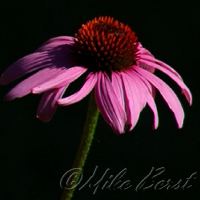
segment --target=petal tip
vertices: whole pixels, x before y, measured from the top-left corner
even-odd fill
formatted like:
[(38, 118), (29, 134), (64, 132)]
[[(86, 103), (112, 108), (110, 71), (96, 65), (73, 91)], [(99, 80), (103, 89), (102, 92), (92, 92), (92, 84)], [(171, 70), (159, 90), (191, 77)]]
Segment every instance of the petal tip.
[(183, 122), (182, 124), (178, 124), (178, 128), (181, 129), (183, 126)]
[(10, 97), (9, 95), (5, 95), (3, 98), (3, 101), (6, 102), (14, 100), (15, 98)]
[(33, 94), (37, 94), (41, 93), (39, 88), (37, 87), (36, 87), (32, 89), (31, 92)]
[(36, 118), (40, 120), (41, 120), (41, 121), (46, 123), (50, 121), (49, 117), (48, 119), (44, 114), (38, 115), (37, 113)]
[(158, 124), (154, 124), (153, 126), (152, 124), (152, 130), (157, 130), (158, 126)]
[(0, 80), (0, 85), (7, 85), (8, 84), (5, 79), (3, 75), (1, 75)]
[(56, 105), (61, 106), (63, 105), (63, 100), (61, 99), (59, 99), (56, 101)]

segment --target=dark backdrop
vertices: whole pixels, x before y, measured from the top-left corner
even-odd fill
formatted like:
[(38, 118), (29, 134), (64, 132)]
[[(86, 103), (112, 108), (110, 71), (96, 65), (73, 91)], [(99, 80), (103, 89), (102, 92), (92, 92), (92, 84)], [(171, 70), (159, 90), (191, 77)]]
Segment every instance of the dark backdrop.
[[(96, 182), (108, 168), (110, 169), (104, 181), (109, 180), (109, 175), (116, 175), (127, 167), (127, 173), (122, 177), (122, 181), (131, 180), (132, 187), (126, 190), (100, 189), (93, 195), (94, 189), (87, 186), (83, 189), (75, 193), (74, 199), (174, 199), (178, 200), (191, 199), (198, 200), (199, 193), (198, 189), (199, 173), (198, 169), (199, 155), (199, 98), (199, 58), (197, 46), (199, 39), (199, 8), (198, 1), (111, 1), (100, 0), (96, 1), (66, 0), (36, 0), (34, 1), (8, 1), (1, 3), (0, 40), (0, 74), (4, 71), (11, 63), (23, 56), (32, 52), (45, 41), (53, 37), (63, 35), (73, 35), (82, 24), (98, 15), (108, 15), (130, 25), (137, 34), (144, 47), (151, 51), (155, 57), (166, 62), (176, 69), (182, 76), (185, 82), (191, 90), (194, 98), (193, 105), (189, 107), (178, 86), (168, 78), (160, 73), (155, 72), (172, 87), (177, 94), (184, 108), (186, 118), (182, 129), (178, 129), (173, 115), (161, 96), (157, 93), (156, 102), (158, 109), (160, 122), (157, 131), (151, 131), (153, 116), (151, 110), (147, 107), (142, 111), (139, 121), (132, 131), (120, 136), (116, 136), (100, 116), (91, 150), (84, 168), (84, 182), (91, 176), (96, 166), (98, 166), (98, 172), (95, 178)], [(65, 172), (71, 168), (81, 136), (87, 108), (88, 97), (76, 104), (58, 109), (53, 119), (48, 123), (44, 123), (34, 118), (41, 95), (29, 95), (25, 97), (9, 102), (0, 102), (0, 138), (1, 176), (0, 199), (5, 200), (32, 200), (56, 200), (60, 198), (62, 191), (59, 185), (60, 179)], [(187, 186), (192, 185), (189, 189), (163, 189), (159, 191), (152, 189), (134, 191), (138, 184), (150, 171), (152, 167), (165, 167), (165, 172), (153, 180), (155, 182), (171, 179), (174, 184), (182, 179), (181, 187), (190, 175), (194, 174)], [(16, 82), (0, 88), (1, 100), (6, 93)], [(80, 87), (78, 80), (69, 90), (74, 91)], [(146, 186), (154, 182), (148, 179)]]

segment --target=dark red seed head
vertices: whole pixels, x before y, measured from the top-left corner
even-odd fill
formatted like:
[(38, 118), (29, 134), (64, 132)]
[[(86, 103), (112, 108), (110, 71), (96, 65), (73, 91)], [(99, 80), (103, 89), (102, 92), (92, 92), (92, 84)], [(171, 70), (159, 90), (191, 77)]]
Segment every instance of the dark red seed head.
[(137, 37), (133, 31), (131, 30), (129, 26), (121, 23), (113, 18), (105, 16), (106, 17), (99, 17), (92, 20), (82, 25), (82, 26), (75, 35), (75, 39), (74, 40), (76, 44), (74, 50), (77, 57), (79, 61), (83, 62), (91, 71), (119, 71), (125, 69), (129, 67), (135, 63), (134, 54), (137, 48)]

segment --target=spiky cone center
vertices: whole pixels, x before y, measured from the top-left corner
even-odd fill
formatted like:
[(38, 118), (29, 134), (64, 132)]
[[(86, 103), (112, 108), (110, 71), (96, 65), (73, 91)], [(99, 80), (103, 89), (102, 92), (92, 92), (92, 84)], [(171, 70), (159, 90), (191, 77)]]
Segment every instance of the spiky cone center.
[(129, 26), (119, 22), (113, 18), (105, 16), (106, 17), (99, 17), (92, 20), (82, 25), (82, 26), (75, 35), (74, 41), (75, 43), (74, 49), (73, 49), (77, 59), (81, 62), (86, 66), (87, 66), (90, 71), (107, 71), (105, 72), (114, 71), (120, 71), (128, 68), (135, 63), (134, 55), (137, 49), (138, 44), (137, 42), (137, 36), (135, 36), (135, 32), (132, 31)]

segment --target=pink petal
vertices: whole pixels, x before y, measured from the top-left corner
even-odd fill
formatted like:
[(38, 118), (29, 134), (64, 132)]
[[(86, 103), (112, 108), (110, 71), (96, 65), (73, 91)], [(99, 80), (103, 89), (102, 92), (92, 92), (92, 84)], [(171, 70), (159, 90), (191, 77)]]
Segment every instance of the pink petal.
[(171, 67), (165, 63), (155, 58), (151, 55), (141, 55), (140, 58), (144, 60), (150, 61), (156, 63), (157, 63), (168, 70), (175, 75), (180, 79), (182, 80), (181, 76), (177, 73), (179, 72), (177, 72)]
[(0, 84), (3, 85), (7, 84), (21, 77), (26, 74), (45, 67), (55, 67), (59, 68), (62, 67), (69, 68), (73, 66), (75, 66), (74, 65), (71, 58), (71, 47), (74, 43), (71, 37), (67, 37), (61, 36), (63, 37), (53, 38), (45, 43), (43, 46), (38, 49), (38, 51), (43, 51), (41, 52), (36, 52), (28, 55), (20, 59), (14, 63), (4, 72), (0, 78)]
[(56, 37), (52, 38), (44, 43), (41, 47), (40, 47), (35, 51), (47, 51), (52, 50), (52, 49), (62, 45), (70, 44), (70, 45), (74, 43), (73, 38), (74, 37), (66, 36), (58, 36), (60, 37)]
[(4, 98), (4, 100), (8, 101), (12, 100), (16, 98), (20, 98), (32, 92), (31, 91), (31, 90), (38, 85), (43, 83), (49, 80), (53, 77), (57, 76), (58, 74), (62, 73), (67, 70), (64, 67), (63, 69), (61, 68), (55, 69), (57, 68), (46, 68), (44, 69), (43, 69), (34, 74), (21, 82), (9, 91)]
[(118, 99), (123, 109), (125, 109), (124, 93), (123, 82), (122, 83), (121, 73), (117, 72), (112, 72), (111, 79), (112, 85)]
[(173, 112), (175, 116), (176, 120), (178, 124), (178, 127), (181, 128), (183, 124), (184, 114), (184, 112), (179, 100), (176, 95), (170, 87), (164, 82), (153, 74), (137, 66), (134, 66), (135, 70), (139, 73), (156, 87), (159, 91), (167, 103), (169, 107)]
[(57, 89), (55, 89), (48, 91), (43, 94), (42, 98), (38, 107), (37, 113), (36, 117), (45, 122), (48, 122), (53, 116), (57, 108), (56, 101), (62, 96), (65, 91), (67, 87), (67, 86)]
[(125, 132), (125, 124), (127, 120), (125, 111), (124, 110), (121, 105), (115, 92), (112, 84), (107, 74), (105, 73), (99, 72), (98, 75), (98, 79), (97, 83), (95, 87), (95, 97), (97, 105), (100, 110), (103, 117), (106, 122), (111, 126), (115, 133), (119, 134)]
[(132, 71), (133, 70), (128, 70), (124, 72), (121, 72), (123, 82), (125, 97), (126, 112), (127, 116), (127, 121), (126, 123), (129, 128), (129, 131), (133, 129), (137, 122), (139, 118), (140, 113), (146, 103), (146, 99), (144, 97), (144, 93), (142, 93), (141, 86), (142, 85), (138, 84), (136, 77), (132, 73), (132, 78), (130, 75), (130, 71)]
[[(2, 75), (0, 78), (0, 84), (3, 85), (7, 84), (29, 73), (42, 68), (46, 67), (50, 67), (63, 68), (61, 67), (69, 68), (75, 65), (72, 62), (71, 56), (70, 51), (71, 53), (71, 48), (72, 42), (71, 44), (60, 45), (60, 43), (61, 42), (53, 42), (51, 46), (51, 44), (44, 45), (43, 49), (53, 47), (49, 51), (37, 52), (28, 55), (20, 59), (14, 63), (8, 68), (6, 70)], [(54, 45), (59, 45), (61, 46), (56, 46)]]
[(46, 67), (51, 65), (51, 60), (46, 52), (35, 52), (37, 53), (30, 54), (22, 58), (15, 62), (8, 68), (6, 70), (1, 76), (0, 79), (0, 83), (1, 85), (5, 85), (17, 79), (26, 74), (39, 69)]
[(191, 106), (192, 102), (192, 96), (189, 89), (188, 88), (180, 78), (178, 78), (175, 74), (168, 70), (155, 63), (149, 62), (150, 61), (140, 60), (140, 63), (144, 63), (158, 69), (166, 74), (171, 78), (181, 87), (182, 91), (184, 91), (185, 96), (188, 101), (190, 104)]
[(79, 67), (78, 66), (67, 69), (64, 73), (63, 73), (42, 84), (37, 86), (32, 89), (32, 93), (36, 94), (44, 92), (50, 89), (63, 87), (68, 84), (75, 80), (83, 74), (87, 69), (83, 67)]
[(133, 71), (131, 72), (136, 76), (134, 76), (135, 81), (138, 81), (138, 85), (140, 85), (141, 92), (145, 94), (147, 102), (149, 106), (153, 112), (154, 116), (154, 120), (153, 129), (157, 129), (158, 125), (158, 120), (159, 122), (157, 108), (154, 100), (152, 94), (152, 86), (144, 77), (137, 73)]
[(60, 99), (58, 99), (57, 104), (62, 106), (66, 106), (77, 102), (84, 98), (84, 97), (90, 93), (97, 81), (97, 73), (93, 74), (94, 73), (90, 73), (87, 77), (85, 82), (81, 89), (79, 91), (68, 97)]

